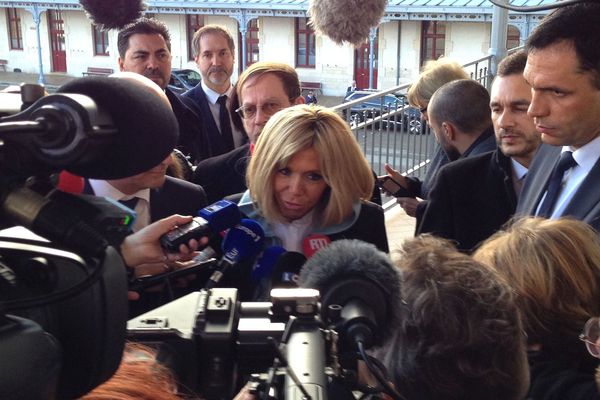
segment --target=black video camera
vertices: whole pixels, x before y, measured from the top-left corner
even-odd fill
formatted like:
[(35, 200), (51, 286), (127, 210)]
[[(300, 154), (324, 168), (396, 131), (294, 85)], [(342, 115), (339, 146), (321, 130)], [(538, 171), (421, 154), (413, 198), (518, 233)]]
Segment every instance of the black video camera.
[[(268, 393), (271, 398), (301, 399), (309, 395), (314, 399), (327, 399), (327, 392), (334, 386), (338, 394), (341, 390), (348, 399), (353, 398), (350, 390), (355, 386), (356, 370), (356, 356), (354, 351), (343, 348), (336, 332), (324, 324), (320, 317), (319, 291), (311, 289), (272, 289), (270, 302), (237, 302), (237, 289), (225, 288), (213, 288), (192, 293), (129, 321), (127, 329), (128, 340), (144, 343), (159, 349), (159, 358), (173, 370), (184, 386), (192, 389), (206, 399), (231, 399), (248, 377), (252, 380), (254, 389), (259, 398)], [(332, 314), (333, 318), (338, 311), (333, 309)]]

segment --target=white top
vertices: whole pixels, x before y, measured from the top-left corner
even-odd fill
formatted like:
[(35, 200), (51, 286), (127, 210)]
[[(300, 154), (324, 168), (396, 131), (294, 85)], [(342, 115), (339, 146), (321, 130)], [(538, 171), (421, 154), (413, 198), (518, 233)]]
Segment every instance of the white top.
[(313, 228), (312, 224), (313, 220), (313, 210), (301, 218), (288, 223), (275, 222), (271, 224), (274, 233), (282, 242), (282, 247), (284, 247), (286, 251), (291, 251), (303, 253), (303, 246), (302, 246), (304, 238), (312, 232)]
[(150, 189), (143, 189), (131, 195), (126, 195), (113, 186), (108, 182), (104, 180), (99, 180), (89, 179), (90, 186), (92, 187), (96, 196), (108, 197), (109, 198), (116, 201), (123, 200), (128, 200), (138, 196), (138, 201), (134, 210), (137, 215), (137, 217), (131, 229), (135, 232), (150, 224), (151, 220), (150, 215), (150, 209), (149, 205), (150, 201)]

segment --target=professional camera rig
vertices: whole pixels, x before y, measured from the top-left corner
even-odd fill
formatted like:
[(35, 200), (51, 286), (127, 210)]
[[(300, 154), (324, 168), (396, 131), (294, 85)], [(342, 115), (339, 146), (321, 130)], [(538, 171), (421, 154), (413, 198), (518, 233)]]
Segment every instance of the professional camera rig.
[(183, 385), (209, 399), (231, 399), (244, 382), (249, 379), (253, 393), (260, 399), (353, 399), (352, 391), (380, 392), (358, 382), (357, 373), (358, 350), (341, 341), (335, 326), (340, 316), (341, 306), (329, 306), (327, 322), (322, 321), (318, 290), (309, 289), (272, 289), (270, 302), (237, 302), (237, 288), (214, 288), (193, 293), (128, 321), (127, 335), (129, 340), (146, 343), (159, 349), (159, 356), (173, 369)]

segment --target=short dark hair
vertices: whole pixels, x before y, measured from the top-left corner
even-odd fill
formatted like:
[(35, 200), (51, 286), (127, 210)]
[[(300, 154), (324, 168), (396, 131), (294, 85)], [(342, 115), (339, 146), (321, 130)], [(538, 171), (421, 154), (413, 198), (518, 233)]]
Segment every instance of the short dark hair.
[(171, 51), (171, 41), (169, 32), (167, 26), (162, 22), (152, 18), (140, 18), (134, 22), (125, 26), (124, 28), (119, 31), (117, 43), (119, 55), (121, 59), (125, 59), (125, 54), (129, 47), (129, 38), (135, 34), (160, 34), (165, 41), (169, 52)]
[(526, 42), (525, 49), (529, 53), (542, 49), (560, 42), (567, 42), (574, 47), (582, 71), (592, 72), (594, 85), (600, 90), (600, 32), (598, 25), (600, 18), (600, 4), (596, 1), (588, 1), (562, 7), (547, 15), (529, 37)]
[(506, 56), (498, 65), (497, 76), (503, 77), (516, 74), (523, 74), (525, 67), (527, 59), (527, 54), (524, 50), (520, 50)]
[(524, 335), (522, 331), (519, 313), (512, 290), (492, 269), (457, 251), (450, 241), (426, 234), (404, 242), (397, 265), (400, 269), (402, 278), (401, 287), (400, 322), (394, 337), (385, 349), (385, 363), (394, 380), (395, 387), (408, 399), (432, 400), (437, 399), (480, 399), (515, 400), (523, 398), (529, 385)]
[(428, 112), (431, 119), (435, 119), (439, 123), (446, 122), (450, 122), (463, 132), (469, 134), (480, 134), (483, 130), (492, 125), (490, 104), (490, 97), (487, 89), (475, 81), (470, 79), (460, 79), (445, 84), (438, 89), (432, 97), (428, 106)]

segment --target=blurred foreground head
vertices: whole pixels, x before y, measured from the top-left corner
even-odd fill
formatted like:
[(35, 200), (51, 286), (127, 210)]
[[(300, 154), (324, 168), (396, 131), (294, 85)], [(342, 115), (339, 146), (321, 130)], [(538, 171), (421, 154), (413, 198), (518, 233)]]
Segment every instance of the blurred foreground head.
[(397, 390), (408, 399), (482, 399), (515, 400), (524, 398), (529, 384), (529, 376), (525, 347), (525, 338), (522, 332), (519, 314), (512, 291), (493, 270), (458, 252), (449, 241), (426, 235), (422, 235), (404, 242), (397, 265), (402, 273), (401, 291), (402, 296), (399, 328), (386, 350), (385, 361)]

